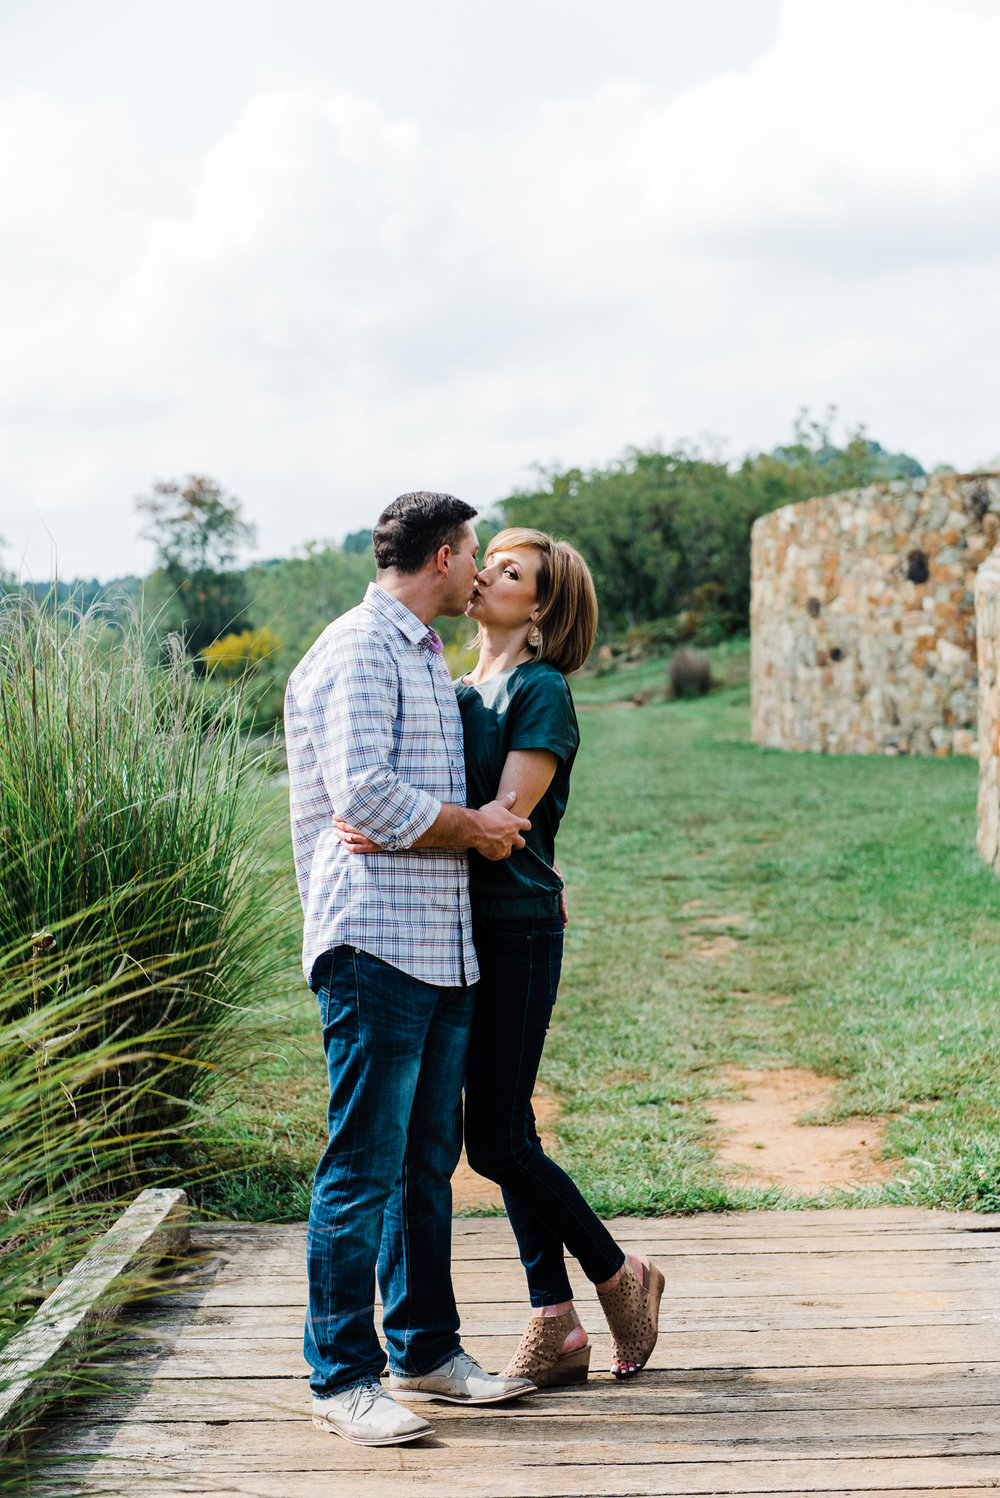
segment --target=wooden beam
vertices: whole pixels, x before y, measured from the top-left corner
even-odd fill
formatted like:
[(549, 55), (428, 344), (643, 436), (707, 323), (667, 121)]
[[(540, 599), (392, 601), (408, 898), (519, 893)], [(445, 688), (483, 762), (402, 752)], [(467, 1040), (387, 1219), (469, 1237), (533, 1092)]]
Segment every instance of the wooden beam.
[(180, 1254), (189, 1242), (189, 1215), (186, 1194), (180, 1190), (151, 1189), (143, 1191), (60, 1283), (27, 1324), (0, 1353), (0, 1452), (10, 1447), (39, 1412), (42, 1404), (61, 1389), (91, 1344), (98, 1327), (112, 1318), (129, 1297), (148, 1282), (151, 1269), (163, 1259)]

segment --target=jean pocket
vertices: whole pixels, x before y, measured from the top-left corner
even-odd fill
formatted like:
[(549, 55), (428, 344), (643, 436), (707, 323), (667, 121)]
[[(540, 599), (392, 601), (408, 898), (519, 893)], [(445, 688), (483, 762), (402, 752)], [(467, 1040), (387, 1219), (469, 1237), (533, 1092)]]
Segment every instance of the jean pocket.
[(323, 954), (314, 968), (311, 983), (317, 999), (322, 1026), (325, 1030), (343, 1020), (346, 1014), (354, 1015), (356, 1023), (358, 988), (355, 961), (355, 948), (348, 946), (339, 946), (332, 951)]

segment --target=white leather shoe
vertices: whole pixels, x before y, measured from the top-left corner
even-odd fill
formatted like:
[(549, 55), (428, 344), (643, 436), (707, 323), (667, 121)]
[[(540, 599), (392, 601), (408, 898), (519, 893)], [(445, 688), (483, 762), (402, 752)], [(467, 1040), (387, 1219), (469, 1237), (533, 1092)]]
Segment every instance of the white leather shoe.
[(368, 1446), (378, 1446), (412, 1441), (434, 1433), (431, 1425), (402, 1406), (381, 1388), (379, 1383), (372, 1381), (327, 1398), (312, 1398), (312, 1422), (321, 1429), (332, 1431), (351, 1443)]
[(503, 1401), (536, 1391), (536, 1386), (524, 1377), (508, 1378), (487, 1374), (469, 1354), (460, 1351), (433, 1370), (419, 1377), (390, 1374), (388, 1387), (410, 1401), (438, 1400), (464, 1404), (489, 1404)]

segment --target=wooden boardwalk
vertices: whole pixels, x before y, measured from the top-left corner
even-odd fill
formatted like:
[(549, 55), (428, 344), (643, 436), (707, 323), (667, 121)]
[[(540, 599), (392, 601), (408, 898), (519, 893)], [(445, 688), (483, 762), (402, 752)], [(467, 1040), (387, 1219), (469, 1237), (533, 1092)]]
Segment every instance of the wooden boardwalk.
[[(1000, 1486), (1000, 1218), (898, 1210), (789, 1212), (619, 1222), (611, 1226), (622, 1243), (652, 1250), (668, 1275), (659, 1343), (649, 1371), (631, 1384), (618, 1384), (605, 1373), (610, 1343), (592, 1296), (578, 1302), (595, 1344), (595, 1373), (587, 1385), (484, 1410), (424, 1404), (437, 1436), (414, 1446), (362, 1450), (312, 1427), (301, 1352), (304, 1227), (239, 1225), (194, 1230), (202, 1261), (196, 1273), (132, 1313), (121, 1344), (96, 1372), (106, 1389), (61, 1410), (42, 1440), (32, 1498), (61, 1494), (252, 1496), (262, 1498), (408, 1498), (415, 1494), (507, 1498), (595, 1498), (599, 1495), (798, 1495), (956, 1498)], [(467, 1346), (488, 1368), (500, 1368), (516, 1342), (526, 1313), (522, 1277), (505, 1220), (455, 1221), (456, 1282)]]

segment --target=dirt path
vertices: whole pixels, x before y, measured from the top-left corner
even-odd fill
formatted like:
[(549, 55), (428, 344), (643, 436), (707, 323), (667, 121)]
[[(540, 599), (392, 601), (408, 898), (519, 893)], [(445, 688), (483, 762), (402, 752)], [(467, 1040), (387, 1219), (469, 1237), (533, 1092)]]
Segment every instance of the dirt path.
[(801, 1116), (822, 1110), (830, 1101), (838, 1083), (800, 1067), (760, 1072), (727, 1066), (721, 1074), (726, 1082), (740, 1089), (741, 1097), (714, 1100), (710, 1107), (719, 1128), (718, 1159), (745, 1168), (753, 1183), (782, 1185), (804, 1193), (887, 1179), (899, 1162), (881, 1159), (887, 1121), (883, 1119), (852, 1119), (839, 1123), (816, 1125), (800, 1124)]
[[(739, 1090), (739, 1097), (714, 1100), (710, 1107), (717, 1125), (717, 1159), (742, 1168), (750, 1184), (783, 1186), (799, 1192), (810, 1193), (888, 1179), (900, 1162), (882, 1159), (887, 1119), (854, 1119), (832, 1124), (802, 1124), (802, 1117), (826, 1110), (836, 1091), (838, 1081), (799, 1067), (757, 1071), (727, 1065), (721, 1072), (722, 1081)], [(703, 900), (691, 899), (680, 910), (690, 924), (684, 935), (687, 955), (695, 960), (724, 963), (740, 944), (740, 934), (749, 922), (743, 913), (714, 914), (706, 909)], [(776, 994), (768, 1000), (777, 1005), (788, 1001)]]

